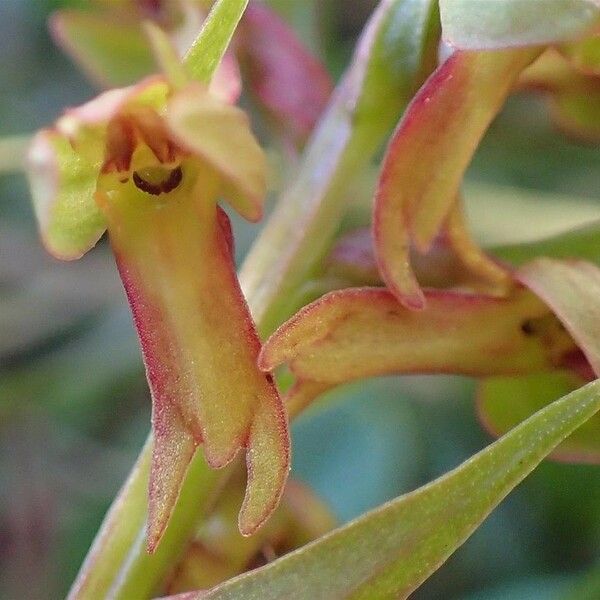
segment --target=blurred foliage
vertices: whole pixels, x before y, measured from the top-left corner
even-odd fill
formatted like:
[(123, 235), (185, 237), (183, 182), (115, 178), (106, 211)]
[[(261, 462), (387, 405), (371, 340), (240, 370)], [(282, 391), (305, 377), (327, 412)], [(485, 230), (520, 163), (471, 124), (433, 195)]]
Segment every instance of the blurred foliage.
[[(46, 256), (37, 239), (26, 184), (20, 175), (0, 176), (0, 514), (0, 598), (59, 598), (67, 591), (104, 514), (143, 442), (149, 420), (149, 400), (137, 343), (109, 252), (97, 252), (80, 264), (59, 264)], [(477, 422), (473, 408), (474, 382), (462, 378), (408, 377), (371, 380), (340, 389), (294, 424), (294, 476), (311, 485), (343, 521), (434, 478), (473, 454), (490, 440)], [(546, 462), (513, 493), (476, 533), (413, 597), (418, 599), (439, 598), (473, 600), (598, 598), (600, 553), (600, 472), (597, 468)], [(75, 105), (91, 97), (94, 89), (53, 45), (46, 30), (46, 17), (59, 6), (84, 5), (83, 0), (3, 0), (0, 4), (0, 135), (26, 134), (53, 120), (64, 106)], [(522, 187), (600, 202), (600, 153), (598, 149), (574, 144), (552, 128), (543, 101), (522, 95), (514, 98), (488, 134), (469, 171), (471, 181)], [(275, 0), (271, 3), (290, 19), (308, 44), (320, 54), (336, 77), (342, 69), (362, 24), (375, 2), (368, 0), (334, 0), (298, 2)], [(257, 230), (236, 220), (239, 259)], [(543, 199), (540, 195), (539, 226), (544, 220)], [(370, 182), (361, 187), (368, 196)]]

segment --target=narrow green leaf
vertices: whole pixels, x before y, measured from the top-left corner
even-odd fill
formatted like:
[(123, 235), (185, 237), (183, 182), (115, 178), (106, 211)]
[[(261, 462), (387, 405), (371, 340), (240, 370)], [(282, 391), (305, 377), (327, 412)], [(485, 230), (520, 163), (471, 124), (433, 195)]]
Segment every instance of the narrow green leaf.
[(600, 205), (596, 199), (574, 195), (550, 193), (540, 190), (467, 181), (464, 186), (466, 212), (476, 239), (487, 248), (537, 242), (559, 235), (567, 234), (579, 228), (590, 226), (595, 222), (600, 220)]
[(517, 485), (559, 444), (600, 409), (600, 382), (593, 382), (543, 409), (499, 440), (458, 467), (430, 484), (385, 505), (365, 515), (319, 540), (264, 567), (225, 583), (204, 595), (197, 595), (204, 600), (253, 599), (269, 600), (328, 598), (332, 599), (405, 598), (435, 571), (471, 534), (512, 489)]
[(497, 49), (518, 46), (549, 44), (574, 39), (586, 33), (600, 18), (600, 3), (596, 0), (440, 0), (440, 7), (444, 40), (456, 48), (467, 49)]
[(248, 4), (248, 0), (219, 0), (213, 7), (198, 36), (184, 57), (184, 62), (189, 73), (192, 78), (207, 85), (210, 83), (211, 79), (228, 47), (237, 26)]

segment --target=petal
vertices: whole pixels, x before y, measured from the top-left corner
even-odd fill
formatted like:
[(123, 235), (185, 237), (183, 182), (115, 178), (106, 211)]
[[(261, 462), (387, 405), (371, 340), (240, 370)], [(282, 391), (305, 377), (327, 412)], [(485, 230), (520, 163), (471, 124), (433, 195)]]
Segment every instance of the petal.
[[(418, 281), (425, 286), (439, 288), (469, 288), (476, 291), (497, 294), (504, 294), (512, 285), (510, 273), (486, 254), (475, 242), (468, 231), (460, 204), (456, 204), (442, 231), (427, 254), (420, 254), (412, 250), (411, 259)], [(367, 228), (361, 228), (347, 233), (341, 237), (333, 248), (327, 260), (326, 275), (341, 278), (354, 286), (381, 285), (382, 281), (377, 266), (371, 231)]]
[(242, 84), (240, 71), (238, 63), (235, 57), (231, 52), (226, 52), (219, 66), (216, 70), (211, 80), (209, 87), (210, 93), (218, 99), (229, 104), (235, 104), (238, 100), (242, 91)]
[(426, 252), (452, 209), (465, 171), (484, 133), (502, 106), (518, 75), (540, 52), (536, 49), (490, 52), (456, 52), (429, 78), (410, 104), (393, 137), (384, 160), (376, 198), (373, 225), (378, 261), (383, 281), (407, 308), (422, 308), (424, 299), (410, 265), (409, 252), (412, 241), (419, 251)]
[(66, 138), (53, 130), (43, 130), (36, 135), (29, 150), (28, 161), (28, 174), (38, 226), (45, 246), (50, 253), (58, 258), (66, 260), (77, 259), (95, 245), (106, 229), (105, 221), (94, 200), (98, 166), (89, 163), (75, 152)]
[(101, 163), (106, 159), (107, 127), (110, 121), (117, 115), (130, 107), (144, 107), (159, 111), (165, 106), (169, 88), (163, 77), (155, 76), (143, 80), (135, 85), (124, 88), (113, 89), (99, 95), (83, 105), (69, 109), (56, 121), (56, 129), (64, 136), (68, 138), (75, 151), (86, 160), (97, 165), (98, 175), (101, 168)]
[(509, 271), (490, 258), (479, 246), (470, 234), (463, 210), (463, 203), (459, 200), (452, 209), (445, 225), (444, 231), (447, 239), (447, 244), (451, 252), (457, 259), (460, 265), (460, 275), (463, 281), (478, 284), (477, 290), (500, 294), (508, 292), (512, 284), (512, 277)]
[[(140, 338), (153, 399), (156, 439), (153, 482), (164, 481), (163, 464), (172, 464), (175, 474), (168, 474), (171, 487), (161, 486), (151, 498), (151, 513), (160, 521), (149, 523), (149, 530), (159, 536), (173, 507), (192, 443), (202, 443), (208, 463), (215, 469), (227, 465), (241, 449), (247, 448), (250, 476), (247, 491), (253, 513), (244, 522), (249, 529), (258, 527), (277, 505), (289, 467), (289, 447), (287, 421), (281, 401), (270, 377), (261, 373), (256, 366), (260, 343), (236, 278), (231, 250), (227, 216), (213, 203), (218, 181), (210, 171), (205, 172), (196, 184), (184, 167), (183, 180), (177, 189), (168, 194), (153, 196), (140, 191), (131, 184), (124, 184), (122, 191), (98, 198), (109, 224), (109, 234)], [(188, 433), (177, 449), (175, 433), (183, 427)]]
[(264, 154), (251, 132), (247, 116), (242, 110), (219, 101), (198, 85), (192, 85), (173, 97), (169, 104), (166, 117), (171, 131), (180, 144), (203, 159), (217, 172), (224, 182), (223, 195), (242, 216), (251, 221), (260, 220), (262, 213), (262, 205), (266, 190), (266, 163)]
[(177, 406), (167, 401), (160, 403), (154, 402), (152, 408), (153, 412), (152, 423), (154, 439), (148, 494), (149, 498), (147, 532), (147, 546), (150, 553), (154, 552), (163, 534), (174, 506), (177, 500), (189, 464), (195, 451), (197, 443), (186, 424)]
[(308, 137), (327, 103), (333, 88), (331, 79), (325, 68), (304, 46), (295, 33), (276, 13), (260, 3), (251, 3), (241, 23), (238, 37), (239, 51), (244, 74), (248, 79), (250, 91), (254, 94), (260, 103), (278, 124), (289, 132), (295, 141), (302, 142)]
[(345, 233), (335, 244), (327, 260), (327, 273), (342, 277), (357, 285), (381, 285), (381, 278), (377, 266), (373, 245), (373, 239), (369, 228), (365, 227)]
[(264, 345), (259, 360), (261, 369), (271, 370), (283, 363), (287, 363), (299, 380), (331, 385), (377, 375), (408, 373), (453, 373), (477, 376), (539, 372), (561, 364), (576, 347), (546, 306), (532, 294), (519, 289), (509, 298), (467, 295), (454, 292), (427, 292), (427, 308), (418, 312), (407, 310), (386, 290), (371, 288), (358, 288), (329, 293), (304, 309), (280, 328)]
[(287, 429), (287, 417), (281, 402), (262, 401), (255, 413), (248, 443), (247, 457), (248, 481), (246, 493), (239, 516), (239, 529), (243, 536), (251, 535), (263, 524), (279, 503), (290, 468), (290, 444)]
[(563, 261), (543, 258), (535, 260), (520, 268), (516, 276), (545, 302), (559, 318), (581, 348), (597, 375), (600, 375), (600, 306), (598, 302), (600, 295), (600, 269), (593, 264), (583, 261)]
[(151, 76), (134, 85), (122, 88), (112, 89), (101, 94), (79, 107), (68, 109), (63, 117), (56, 124), (64, 135), (75, 136), (79, 127), (90, 126), (104, 126), (127, 106), (144, 106), (159, 110), (165, 106), (169, 91), (169, 87), (163, 77), (157, 76)]

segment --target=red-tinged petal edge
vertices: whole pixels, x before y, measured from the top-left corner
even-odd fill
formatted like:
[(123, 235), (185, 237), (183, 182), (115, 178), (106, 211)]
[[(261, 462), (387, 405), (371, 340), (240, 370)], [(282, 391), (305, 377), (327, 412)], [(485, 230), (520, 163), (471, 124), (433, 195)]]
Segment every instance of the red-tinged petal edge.
[(107, 218), (110, 237), (141, 343), (153, 401), (153, 424), (155, 436), (150, 488), (148, 534), (149, 551), (156, 548), (175, 504), (184, 475), (196, 445), (202, 444), (208, 464), (217, 469), (226, 466), (242, 448), (246, 450), (249, 475), (245, 500), (240, 515), (240, 526), (244, 534), (251, 534), (265, 521), (278, 504), (289, 469), (290, 447), (285, 409), (270, 376), (260, 372), (256, 365), (260, 343), (236, 277), (231, 249), (231, 234), (227, 217), (213, 202), (219, 182), (209, 170), (195, 182), (184, 166), (181, 186), (168, 194), (153, 196), (138, 189), (130, 182), (125, 184), (121, 194), (97, 196)]
[[(238, 521), (240, 532), (246, 536), (252, 535), (267, 519), (279, 503), (288, 474), (290, 462), (290, 446), (287, 427), (287, 416), (282, 402), (270, 403), (262, 402), (255, 413), (248, 441), (246, 458), (248, 473), (248, 480), (246, 494), (240, 512)], [(275, 393), (275, 387), (272, 378), (268, 376), (269, 381)], [(274, 495), (273, 490), (278, 490)]]
[(155, 551), (167, 525), (172, 510), (176, 503), (189, 464), (197, 447), (197, 441), (185, 425), (183, 418), (176, 406), (169, 402), (160, 405), (154, 401), (153, 406), (152, 424), (154, 436), (154, 443), (149, 488), (148, 533), (147, 547), (150, 554)]
[(261, 104), (280, 126), (289, 131), (293, 140), (299, 143), (304, 142), (312, 130), (328, 101), (333, 89), (333, 83), (325, 68), (304, 46), (295, 33), (277, 14), (259, 2), (253, 2), (249, 6), (240, 25), (238, 33), (238, 53), (245, 76), (248, 80), (250, 90)]
[(409, 254), (412, 243), (419, 252), (427, 252), (453, 207), (465, 171), (483, 135), (503, 104), (520, 72), (539, 55), (540, 50), (526, 48), (488, 52), (457, 51), (434, 72), (411, 102), (390, 142), (383, 164), (375, 202), (373, 226), (378, 264), (383, 280), (404, 306), (411, 309), (423, 309), (425, 299), (411, 267)]
[(566, 367), (577, 346), (543, 302), (527, 290), (517, 289), (508, 298), (502, 298), (445, 291), (426, 291), (427, 305), (423, 311), (411, 311), (400, 305), (389, 291), (378, 288), (356, 288), (330, 293), (303, 309), (278, 329), (264, 345), (259, 358), (259, 367), (267, 372), (285, 363), (296, 376), (296, 384), (288, 394), (291, 412), (295, 413), (308, 406), (313, 399), (331, 387), (358, 379), (381, 375), (419, 373), (452, 373), (482, 377), (492, 375), (518, 375)]
[(66, 136), (73, 137), (76, 132), (76, 127), (83, 126), (106, 125), (115, 116), (130, 102), (152, 105), (158, 108), (165, 103), (168, 92), (168, 86), (163, 76), (150, 76), (138, 83), (128, 87), (113, 89), (106, 91), (80, 106), (66, 110), (64, 116), (58, 120), (57, 127)]

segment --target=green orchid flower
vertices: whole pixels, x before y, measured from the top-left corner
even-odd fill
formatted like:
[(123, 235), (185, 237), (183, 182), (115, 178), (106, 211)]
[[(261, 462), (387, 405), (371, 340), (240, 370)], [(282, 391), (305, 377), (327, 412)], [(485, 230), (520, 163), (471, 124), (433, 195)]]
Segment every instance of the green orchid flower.
[(68, 110), (53, 127), (37, 133), (30, 150), (30, 178), (36, 212), (44, 245), (56, 258), (77, 259), (94, 246), (107, 230), (141, 343), (152, 399), (154, 444), (149, 496), (148, 549), (155, 549), (177, 499), (187, 466), (200, 443), (211, 467), (223, 468), (244, 448), (247, 456), (248, 484), (238, 523), (242, 534), (253, 534), (278, 504), (289, 469), (289, 435), (285, 411), (271, 377), (260, 372), (256, 364), (261, 345), (235, 274), (229, 219), (217, 202), (223, 197), (244, 218), (256, 222), (261, 216), (266, 184), (264, 154), (252, 134), (245, 114), (199, 83), (188, 83), (177, 88), (156, 76), (129, 88), (111, 90), (78, 108)]

